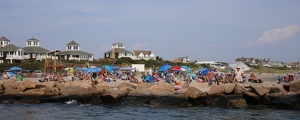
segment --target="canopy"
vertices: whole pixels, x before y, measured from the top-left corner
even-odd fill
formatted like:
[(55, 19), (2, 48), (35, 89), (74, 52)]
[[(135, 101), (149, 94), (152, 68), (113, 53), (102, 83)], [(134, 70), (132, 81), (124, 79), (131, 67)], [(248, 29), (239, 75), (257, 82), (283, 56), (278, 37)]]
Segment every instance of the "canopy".
[(167, 64), (162, 66), (161, 66), (158, 71), (160, 72), (164, 72), (168, 69), (172, 67), (171, 66)]
[[(202, 76), (205, 74), (206, 75), (208, 75), (209, 69), (210, 68), (203, 68), (199, 70), (199, 75)], [(211, 71), (216, 72), (218, 72), (214, 69)]]
[(90, 73), (100, 72), (102, 69), (98, 67), (91, 67), (93, 68), (88, 68), (83, 72), (86, 74), (92, 72)]
[(113, 73), (114, 71), (112, 66), (110, 66), (106, 65), (102, 67), (107, 70), (108, 70), (109, 73)]
[(13, 66), (15, 67), (11, 67), (9, 70), (14, 71), (18, 71), (21, 70), (19, 71), (23, 70), (19, 67)]
[(120, 68), (120, 70), (129, 70), (127, 71), (134, 70), (139, 70), (137, 68), (127, 67), (123, 67), (125, 68)]
[(81, 71), (85, 69), (78, 67), (76, 69), (77, 71)]
[(181, 69), (181, 67), (179, 66), (173, 66), (172, 65), (171, 70), (175, 70), (180, 71)]

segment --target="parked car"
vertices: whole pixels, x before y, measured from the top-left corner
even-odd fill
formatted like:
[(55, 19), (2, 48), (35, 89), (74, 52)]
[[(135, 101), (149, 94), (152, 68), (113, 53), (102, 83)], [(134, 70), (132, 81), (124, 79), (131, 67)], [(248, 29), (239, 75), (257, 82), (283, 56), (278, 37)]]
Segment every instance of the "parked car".
[(42, 75), (42, 70), (34, 70), (34, 74), (38, 77), (41, 77)]

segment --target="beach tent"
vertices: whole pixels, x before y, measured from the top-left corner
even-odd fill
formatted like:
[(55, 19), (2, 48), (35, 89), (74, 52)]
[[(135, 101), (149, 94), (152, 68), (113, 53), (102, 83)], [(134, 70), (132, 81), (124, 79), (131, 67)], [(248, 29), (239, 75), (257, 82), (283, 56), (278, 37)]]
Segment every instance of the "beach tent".
[(162, 66), (161, 66), (158, 71), (159, 72), (164, 72), (168, 69), (172, 67), (171, 66), (167, 64)]
[[(199, 75), (202, 76), (205, 74), (206, 75), (208, 75), (209, 69), (210, 68), (203, 68), (199, 70)], [(218, 72), (214, 69), (211, 71), (216, 72)]]
[(83, 71), (84, 69), (80, 67), (77, 67), (76, 70), (79, 71)]

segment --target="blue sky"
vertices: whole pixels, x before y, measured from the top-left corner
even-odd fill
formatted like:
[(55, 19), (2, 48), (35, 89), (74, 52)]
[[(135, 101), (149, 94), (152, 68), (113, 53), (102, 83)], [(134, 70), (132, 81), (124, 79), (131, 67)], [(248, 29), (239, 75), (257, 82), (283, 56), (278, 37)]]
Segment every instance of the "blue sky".
[(115, 42), (121, 42), (125, 44), (125, 49), (130, 50), (150, 50), (156, 55), (168, 60), (188, 55), (192, 61), (197, 59), (204, 60), (222, 61), (232, 63), (238, 57), (251, 57), (264, 59), (278, 60), (286, 62), (300, 61), (299, 51), (300, 43), (300, 0), (294, 0), (207, 0), (108, 0), (0, 0), (0, 36), (4, 36), (11, 40), (12, 44), (21, 47), (25, 47), (25, 41), (32, 37), (39, 39), (42, 47), (51, 50), (65, 50), (66, 44), (73, 40), (79, 44), (81, 50), (94, 54), (95, 58), (102, 58), (104, 53), (111, 49), (111, 44)]

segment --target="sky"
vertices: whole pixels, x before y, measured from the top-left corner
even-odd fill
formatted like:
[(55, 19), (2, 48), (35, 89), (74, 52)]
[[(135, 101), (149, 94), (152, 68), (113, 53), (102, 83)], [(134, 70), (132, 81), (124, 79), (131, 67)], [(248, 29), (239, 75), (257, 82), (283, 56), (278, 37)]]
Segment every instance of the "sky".
[(300, 61), (300, 0), (75, 0), (0, 0), (0, 36), (4, 36), (10, 40), (15, 45), (21, 47), (25, 47), (26, 40), (33, 37), (40, 40), (40, 46), (49, 50), (66, 50), (66, 45), (73, 40), (80, 45), (80, 50), (94, 54), (94, 58), (104, 58), (104, 52), (111, 50), (111, 44), (115, 42), (125, 43), (125, 50), (149, 50), (166, 60), (171, 60), (175, 58), (188, 56), (193, 61), (197, 60), (210, 61), (219, 61), (231, 63), (235, 62), (236, 58), (244, 57), (265, 59), (269, 59), (274, 61), (293, 62)]

